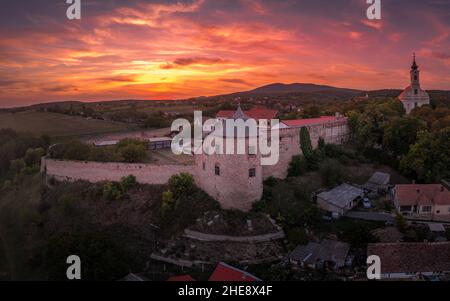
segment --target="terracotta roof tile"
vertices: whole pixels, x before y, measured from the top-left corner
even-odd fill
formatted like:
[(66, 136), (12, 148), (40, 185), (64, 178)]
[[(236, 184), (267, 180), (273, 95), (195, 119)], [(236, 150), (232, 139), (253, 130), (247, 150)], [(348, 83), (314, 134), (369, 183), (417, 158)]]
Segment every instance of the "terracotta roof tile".
[(446, 189), (443, 185), (439, 184), (404, 184), (400, 185), (395, 186), (396, 197), (398, 201), (399, 205), (434, 205), (432, 204), (441, 205), (450, 205), (450, 191)]
[(381, 273), (412, 273), (429, 272), (450, 271), (450, 242), (441, 242), (439, 243), (377, 243), (368, 245), (367, 254), (368, 256), (373, 255), (379, 256), (381, 261)]

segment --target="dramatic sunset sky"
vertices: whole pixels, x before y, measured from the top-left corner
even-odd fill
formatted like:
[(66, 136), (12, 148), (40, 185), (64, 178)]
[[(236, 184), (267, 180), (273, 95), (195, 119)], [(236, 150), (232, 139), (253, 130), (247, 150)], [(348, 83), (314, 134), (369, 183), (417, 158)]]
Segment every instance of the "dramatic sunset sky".
[(422, 83), (425, 89), (450, 89), (450, 0), (382, 0), (382, 21), (370, 21), (366, 19), (367, 0), (188, 0), (184, 1), (156, 0), (82, 0), (82, 19), (78, 21), (67, 21), (65, 0), (0, 0), (0, 107), (60, 100), (166, 99), (218, 94), (247, 90), (270, 83), (308, 82), (368, 90), (383, 88), (403, 88), (408, 85), (412, 53), (416, 51), (422, 72)]

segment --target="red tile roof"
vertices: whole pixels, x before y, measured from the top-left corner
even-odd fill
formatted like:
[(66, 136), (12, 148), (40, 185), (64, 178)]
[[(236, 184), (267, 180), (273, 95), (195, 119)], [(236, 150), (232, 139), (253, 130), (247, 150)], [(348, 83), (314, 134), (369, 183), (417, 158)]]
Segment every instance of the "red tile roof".
[(450, 191), (446, 189), (443, 185), (439, 184), (404, 184), (400, 185), (395, 185), (395, 192), (396, 198), (400, 206), (401, 205), (450, 205)]
[(246, 272), (231, 266), (225, 263), (221, 262), (217, 266), (212, 275), (210, 276), (209, 281), (245, 281), (243, 282), (252, 281), (261, 281), (261, 280), (254, 276)]
[[(264, 108), (260, 108), (256, 107), (258, 108), (253, 108), (244, 112), (248, 117), (259, 120), (260, 119), (275, 119), (278, 114), (278, 111)], [(216, 117), (219, 118), (231, 118), (234, 114), (237, 111), (233, 110), (222, 110), (217, 113)]]
[(194, 281), (196, 280), (189, 275), (181, 275), (179, 276), (173, 276), (167, 279), (167, 281), (176, 282), (185, 282)]
[(403, 243), (381, 243), (369, 244), (367, 250), (367, 256), (376, 255), (380, 257), (381, 263), (381, 274), (392, 273), (412, 273), (429, 272), (450, 271), (450, 242), (430, 243)]
[(347, 118), (346, 117), (326, 116), (322, 116), (319, 118), (304, 119), (288, 120), (283, 120), (282, 122), (288, 126), (291, 127), (299, 127), (315, 125), (342, 120), (347, 120)]

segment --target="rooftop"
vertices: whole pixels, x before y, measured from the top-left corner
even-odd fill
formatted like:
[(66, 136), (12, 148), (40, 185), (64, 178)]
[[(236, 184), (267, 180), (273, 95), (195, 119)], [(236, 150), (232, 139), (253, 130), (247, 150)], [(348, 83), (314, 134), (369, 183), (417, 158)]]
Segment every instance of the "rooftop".
[(363, 195), (363, 190), (348, 184), (344, 183), (328, 191), (323, 192), (317, 195), (320, 198), (331, 204), (340, 208), (345, 208), (350, 202)]
[(420, 205), (450, 205), (450, 191), (441, 184), (402, 184), (395, 186), (395, 191), (396, 197), (400, 206), (405, 205), (411, 205), (415, 204)]
[(299, 127), (316, 125), (321, 124), (338, 121), (343, 120), (347, 120), (347, 118), (346, 117), (336, 116), (322, 116), (318, 118), (305, 119), (285, 120), (281, 121), (287, 126), (290, 127)]
[[(245, 115), (251, 118), (259, 120), (260, 119), (275, 119), (278, 114), (278, 111), (276, 110), (267, 109), (267, 108), (256, 107), (246, 111), (242, 111)], [(216, 117), (219, 118), (233, 118), (236, 112), (235, 110), (222, 110), (217, 113)]]
[(247, 281), (260, 281), (262, 280), (258, 278), (245, 271), (239, 269), (222, 262), (220, 262), (212, 274), (209, 279), (209, 281), (238, 281), (242, 282)]
[(172, 282), (184, 282), (195, 281), (195, 279), (189, 275), (181, 275), (179, 276), (173, 276), (168, 278), (167, 281)]
[(381, 273), (412, 273), (427, 272), (450, 271), (450, 242), (441, 242), (437, 243), (377, 243), (368, 245), (367, 255), (376, 255), (380, 257), (381, 261)]
[(319, 260), (323, 261), (334, 262), (339, 267), (345, 266), (345, 261), (350, 248), (350, 246), (346, 243), (330, 240), (323, 240), (321, 243), (311, 242), (306, 245), (299, 245), (290, 253), (289, 258), (293, 260), (303, 262), (309, 265), (313, 265)]

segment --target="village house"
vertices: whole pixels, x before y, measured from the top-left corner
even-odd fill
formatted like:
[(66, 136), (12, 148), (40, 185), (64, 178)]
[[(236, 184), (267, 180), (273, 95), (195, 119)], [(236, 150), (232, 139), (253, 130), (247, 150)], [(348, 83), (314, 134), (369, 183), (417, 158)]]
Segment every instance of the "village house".
[(339, 269), (345, 267), (348, 253), (350, 249), (349, 244), (343, 242), (324, 239), (321, 243), (309, 242), (308, 245), (298, 245), (288, 256), (291, 263), (299, 266), (313, 268), (320, 268), (324, 266)]
[(375, 255), (380, 257), (381, 265), (381, 279), (419, 279), (423, 276), (431, 276), (444, 275), (450, 272), (450, 242), (438, 242), (436, 243), (424, 242), (418, 243), (373, 243), (368, 245), (367, 252), (367, 256)]
[(404, 184), (402, 185), (396, 185), (393, 190), (393, 198), (396, 210), (402, 215), (408, 218), (435, 221), (450, 221), (450, 191), (444, 186), (440, 184)]
[(328, 212), (334, 217), (337, 218), (343, 215), (348, 211), (354, 208), (362, 198), (364, 195), (364, 191), (361, 189), (351, 185), (344, 183), (328, 191), (322, 192), (317, 195), (317, 203), (319, 207)]

